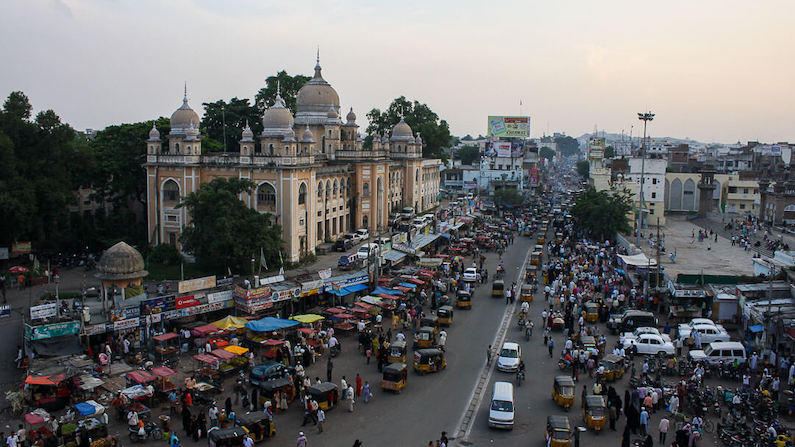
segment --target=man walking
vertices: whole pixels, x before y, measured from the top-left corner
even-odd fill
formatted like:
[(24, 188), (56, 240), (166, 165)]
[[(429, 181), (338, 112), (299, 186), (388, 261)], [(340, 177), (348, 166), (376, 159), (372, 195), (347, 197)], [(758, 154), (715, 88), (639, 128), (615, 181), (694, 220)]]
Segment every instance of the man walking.
[(296, 441), (296, 447), (306, 447), (307, 445), (307, 439), (303, 431), (300, 431), (298, 437)]
[(664, 415), (660, 421), (658, 429), (659, 429), (659, 443), (664, 446), (665, 444), (666, 437), (670, 422)]
[(328, 382), (332, 382), (332, 377), (333, 363), (331, 357), (329, 357), (327, 361), (327, 380)]
[(550, 358), (554, 357), (553, 356), (554, 344), (554, 340), (552, 336), (550, 334), (550, 336), (547, 343), (549, 355)]
[(324, 425), (324, 422), (326, 418), (325, 413), (322, 408), (318, 408), (317, 415), (318, 434), (323, 432)]

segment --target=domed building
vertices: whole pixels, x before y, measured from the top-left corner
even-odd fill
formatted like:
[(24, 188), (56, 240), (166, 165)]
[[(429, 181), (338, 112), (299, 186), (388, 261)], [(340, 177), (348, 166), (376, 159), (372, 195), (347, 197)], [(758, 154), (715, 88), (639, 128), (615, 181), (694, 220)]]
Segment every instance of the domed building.
[(120, 291), (122, 299), (125, 299), (126, 291), (131, 289), (139, 291), (142, 287), (143, 278), (147, 276), (148, 272), (144, 268), (144, 261), (142, 256), (139, 251), (122, 241), (107, 249), (100, 258), (96, 266), (97, 272), (94, 276), (101, 280), (103, 291), (103, 296), (108, 297), (112, 290)]
[(189, 106), (186, 89), (182, 105), (172, 115), (170, 132), (163, 143), (159, 132), (154, 127), (147, 141), (147, 172), (148, 226), (151, 244), (167, 243), (177, 246), (182, 229), (191, 222), (186, 209), (177, 207), (182, 197), (198, 189), (201, 184), (219, 176), (251, 179), (258, 187), (250, 194), (242, 194), (242, 200), (261, 213), (268, 213), (282, 228), (287, 260), (297, 261), (306, 254), (314, 253), (318, 246), (359, 228), (366, 228), (374, 235), (387, 231), (389, 214), (406, 206), (422, 212), (438, 205), (441, 160), (422, 159), (422, 140), (403, 119), (392, 129), (391, 135), (374, 136), (372, 149), (364, 149), (354, 111), (351, 107), (342, 122), (340, 96), (324, 77), (318, 57), (314, 69), (314, 76), (297, 92), (295, 117), (286, 105), (278, 85), (276, 97), (263, 113), (261, 134), (255, 135), (246, 124), (237, 151), (224, 153), (201, 154), (200, 116)]

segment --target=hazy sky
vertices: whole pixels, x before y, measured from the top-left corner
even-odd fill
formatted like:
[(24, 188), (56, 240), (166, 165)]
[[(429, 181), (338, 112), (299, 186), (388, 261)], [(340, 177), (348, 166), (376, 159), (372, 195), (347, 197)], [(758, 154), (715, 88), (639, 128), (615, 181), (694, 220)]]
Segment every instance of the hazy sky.
[(404, 1), (130, 0), (1, 0), (0, 5), (0, 96), (17, 89), (29, 95), (35, 110), (51, 108), (78, 130), (168, 116), (181, 104), (183, 83), (187, 80), (190, 103), (201, 114), (201, 103), (234, 96), (252, 98), (267, 77), (280, 70), (311, 75), (318, 44), (324, 76), (340, 94), (342, 109), (353, 106), (363, 127), (367, 110), (384, 107), (399, 94), (426, 103), (450, 124), (456, 135), (485, 133), (488, 114), (519, 114), (530, 114), (534, 137), (553, 130), (577, 136), (594, 128), (639, 133), (636, 112), (650, 109), (658, 115), (649, 128), (652, 136), (688, 137), (708, 141), (795, 141), (792, 130), (795, 113), (795, 37), (792, 26), (794, 1), (673, 0), (661, 1)]

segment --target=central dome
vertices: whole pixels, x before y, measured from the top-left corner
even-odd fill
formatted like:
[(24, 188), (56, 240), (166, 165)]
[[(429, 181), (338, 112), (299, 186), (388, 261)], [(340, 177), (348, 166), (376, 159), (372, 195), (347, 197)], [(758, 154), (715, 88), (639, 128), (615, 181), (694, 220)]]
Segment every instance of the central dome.
[(314, 69), (315, 71), (314, 77), (307, 82), (298, 92), (296, 102), (297, 107), (296, 116), (296, 122), (300, 124), (307, 124), (314, 120), (320, 122), (325, 121), (330, 108), (334, 109), (338, 117), (339, 113), (340, 103), (338, 94), (330, 84), (324, 80), (321, 74), (321, 68), (318, 62)]
[(188, 104), (187, 95), (183, 99), (183, 103), (181, 107), (176, 110), (172, 115), (170, 119), (170, 125), (171, 129), (176, 131), (185, 130), (192, 125), (198, 127), (200, 123), (200, 119), (198, 115)]
[(105, 251), (101, 257), (97, 265), (97, 275), (100, 279), (113, 280), (142, 278), (149, 273), (144, 269), (144, 261), (139, 251), (124, 242), (120, 242)]
[(262, 123), (265, 131), (272, 130), (280, 130), (292, 128), (294, 121), (293, 117), (289, 109), (285, 107), (285, 103), (278, 92), (276, 98), (274, 105), (266, 110), (263, 115)]
[(410, 127), (405, 121), (402, 116), (400, 122), (395, 125), (392, 130), (391, 140), (395, 141), (398, 140), (413, 140), (413, 133)]

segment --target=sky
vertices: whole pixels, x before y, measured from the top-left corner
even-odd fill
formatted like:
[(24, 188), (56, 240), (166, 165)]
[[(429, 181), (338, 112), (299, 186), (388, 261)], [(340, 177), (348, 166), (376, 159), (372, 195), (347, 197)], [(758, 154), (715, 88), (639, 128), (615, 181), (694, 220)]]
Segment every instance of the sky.
[(1, 0), (0, 5), (0, 95), (3, 99), (15, 89), (27, 93), (35, 110), (52, 109), (78, 130), (168, 116), (181, 105), (183, 85), (186, 81), (190, 103), (201, 116), (201, 103), (235, 97), (252, 98), (268, 77), (283, 69), (290, 73), (311, 75), (318, 46), (324, 78), (338, 91), (344, 112), (353, 107), (361, 127), (366, 126), (366, 112), (373, 108), (385, 109), (399, 95), (425, 103), (450, 124), (453, 135), (486, 134), (487, 115), (530, 115), (533, 137), (556, 131), (576, 136), (595, 130), (637, 135), (643, 131), (636, 112), (649, 110), (657, 114), (648, 131), (652, 137), (669, 136), (711, 142), (794, 141), (795, 88), (795, 34), (790, 23), (795, 10), (793, 1), (673, 0), (654, 2), (608, 0), (516, 1), (430, 1), (306, 0), (301, 2), (260, 0)]

